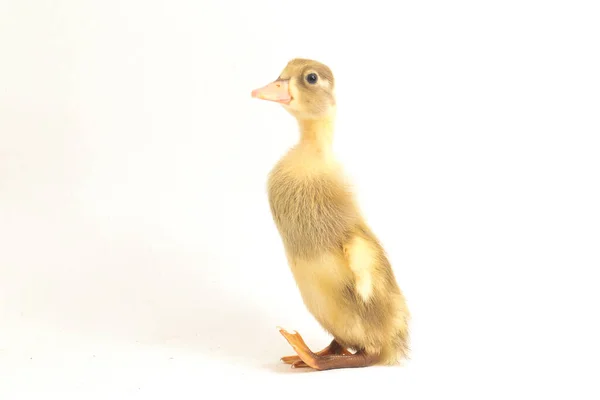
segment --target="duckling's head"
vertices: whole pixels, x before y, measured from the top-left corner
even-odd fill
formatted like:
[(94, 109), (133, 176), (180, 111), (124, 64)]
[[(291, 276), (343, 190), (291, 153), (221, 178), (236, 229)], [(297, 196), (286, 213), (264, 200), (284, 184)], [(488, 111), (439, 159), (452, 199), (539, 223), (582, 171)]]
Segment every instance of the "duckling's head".
[(330, 68), (324, 64), (313, 60), (296, 58), (289, 62), (276, 80), (261, 88), (252, 91), (252, 97), (279, 103), (289, 112), (299, 120), (314, 119), (319, 119), (330, 116), (335, 110), (334, 76)]

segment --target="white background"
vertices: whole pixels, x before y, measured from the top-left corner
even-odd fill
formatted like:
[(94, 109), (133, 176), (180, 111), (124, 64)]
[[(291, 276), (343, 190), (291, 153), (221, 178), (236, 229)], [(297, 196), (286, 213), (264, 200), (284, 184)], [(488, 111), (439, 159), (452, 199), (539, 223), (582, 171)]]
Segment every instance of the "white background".
[[(47, 398), (56, 394), (75, 399), (200, 399), (232, 394), (265, 398), (349, 398), (383, 396), (404, 399), (449, 398), (598, 398), (600, 345), (598, 278), (600, 263), (600, 28), (597, 1), (476, 1), (364, 2), (353, 6), (324, 1), (39, 1), (0, 1), (0, 399)], [(386, 248), (412, 312), (412, 360), (401, 367), (315, 372), (295, 371), (277, 361), (292, 351), (275, 326), (297, 329), (316, 350), (330, 340), (304, 308), (288, 268), (268, 207), (264, 185), (270, 168), (298, 138), (295, 120), (277, 105), (250, 99), (250, 91), (275, 79), (291, 57), (312, 57), (328, 64), (336, 74), (339, 106), (335, 148), (354, 182), (365, 215)]]

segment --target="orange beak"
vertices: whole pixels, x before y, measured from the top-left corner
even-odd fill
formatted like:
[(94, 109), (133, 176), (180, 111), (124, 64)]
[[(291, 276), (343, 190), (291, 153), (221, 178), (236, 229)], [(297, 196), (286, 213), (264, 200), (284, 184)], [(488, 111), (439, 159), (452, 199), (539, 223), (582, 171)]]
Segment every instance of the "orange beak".
[(285, 80), (277, 80), (261, 88), (253, 90), (251, 96), (255, 98), (276, 102), (282, 104), (289, 104), (292, 99), (291, 95), (289, 91), (289, 81)]

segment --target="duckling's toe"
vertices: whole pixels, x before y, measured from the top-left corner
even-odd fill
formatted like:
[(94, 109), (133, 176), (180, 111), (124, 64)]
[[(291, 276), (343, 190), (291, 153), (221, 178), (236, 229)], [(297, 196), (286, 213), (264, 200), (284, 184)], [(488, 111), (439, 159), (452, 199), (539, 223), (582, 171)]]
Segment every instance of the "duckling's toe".
[(304, 362), (305, 361), (299, 360), (293, 363), (292, 363), (291, 367), (294, 368), (309, 368), (311, 367)]
[(284, 363), (289, 364), (293, 364), (298, 361), (301, 361), (299, 356), (295, 355), (291, 356), (285, 356), (281, 358), (281, 361)]

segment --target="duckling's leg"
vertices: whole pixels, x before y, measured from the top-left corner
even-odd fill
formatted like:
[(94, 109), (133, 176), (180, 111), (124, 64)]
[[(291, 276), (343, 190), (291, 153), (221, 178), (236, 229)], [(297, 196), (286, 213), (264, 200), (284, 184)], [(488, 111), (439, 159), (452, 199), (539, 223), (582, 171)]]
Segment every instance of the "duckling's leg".
[[(353, 354), (343, 347), (334, 339), (329, 345), (322, 350), (315, 354), (319, 356), (334, 355), (349, 355)], [(281, 358), (281, 362), (282, 361), (287, 364), (292, 364), (292, 367), (297, 368), (308, 367), (308, 365), (302, 361), (302, 359), (297, 355), (293, 356), (286, 356)]]
[(318, 370), (324, 370), (344, 368), (354, 368), (371, 366), (375, 364), (379, 361), (379, 357), (375, 355), (369, 355), (361, 351), (355, 354), (344, 355), (338, 354), (319, 355), (312, 352), (305, 343), (300, 335), (297, 333), (292, 334), (280, 328), (280, 332), (286, 339), (298, 354), (300, 359), (309, 367)]

